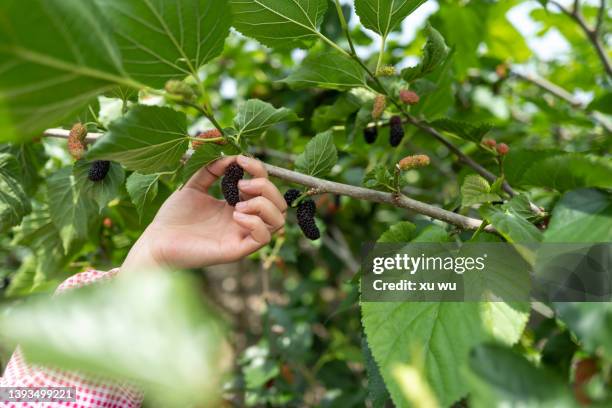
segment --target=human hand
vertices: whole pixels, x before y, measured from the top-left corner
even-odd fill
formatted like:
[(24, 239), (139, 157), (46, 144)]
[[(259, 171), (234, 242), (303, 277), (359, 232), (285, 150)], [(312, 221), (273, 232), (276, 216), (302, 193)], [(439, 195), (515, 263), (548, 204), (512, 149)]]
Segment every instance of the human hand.
[[(194, 268), (236, 261), (254, 252), (269, 242), (273, 233), (284, 227), (287, 205), (279, 190), (269, 181), (267, 172), (260, 161), (243, 156), (235, 156), (221, 159), (197, 172), (182, 189), (173, 193), (162, 206), (154, 219), (130, 251), (121, 269), (133, 269), (165, 266), (181, 268)], [(209, 194), (208, 189), (224, 174), (226, 167), (235, 161), (253, 178), (241, 180), (239, 186), (242, 201), (233, 207)]]

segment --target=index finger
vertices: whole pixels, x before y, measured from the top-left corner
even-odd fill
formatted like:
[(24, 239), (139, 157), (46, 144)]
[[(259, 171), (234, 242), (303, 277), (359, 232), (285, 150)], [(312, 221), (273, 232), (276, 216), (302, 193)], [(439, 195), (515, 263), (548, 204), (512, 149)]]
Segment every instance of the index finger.
[(267, 178), (268, 176), (267, 171), (260, 160), (241, 155), (237, 157), (237, 163), (248, 173), (254, 178)]
[(203, 167), (194, 174), (186, 184), (185, 187), (207, 192), (210, 187), (214, 184), (216, 180), (224, 174), (226, 168), (232, 163), (236, 162), (236, 156), (231, 156), (227, 157), (223, 157), (208, 165)]

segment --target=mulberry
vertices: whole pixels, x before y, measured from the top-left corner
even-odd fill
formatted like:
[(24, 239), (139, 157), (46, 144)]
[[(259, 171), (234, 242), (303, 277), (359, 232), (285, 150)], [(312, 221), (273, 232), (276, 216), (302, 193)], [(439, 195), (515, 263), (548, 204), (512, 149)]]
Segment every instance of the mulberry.
[(380, 95), (377, 95), (374, 101), (372, 113), (372, 119), (377, 120), (381, 117), (385, 110), (386, 106), (386, 97), (383, 95), (378, 94)]
[(108, 173), (110, 169), (110, 161), (94, 161), (91, 166), (89, 170), (88, 177), (90, 181), (97, 182), (104, 180)]
[(86, 151), (86, 147), (84, 142), (87, 135), (87, 128), (80, 123), (76, 123), (70, 131), (68, 139), (68, 150), (70, 154), (74, 159), (79, 160), (83, 157)]
[[(214, 139), (222, 137), (222, 136), (221, 132), (217, 129), (212, 129), (201, 133), (196, 136), (199, 139)], [(205, 142), (197, 141), (192, 141), (192, 147), (194, 150), (198, 148), (202, 145), (206, 143)], [(226, 142), (222, 140), (223, 141), (217, 141), (213, 143), (215, 143), (221, 145), (225, 144)]]
[(422, 167), (428, 166), (430, 164), (430, 160), (429, 156), (425, 155), (415, 155), (411, 156), (408, 156), (399, 161), (398, 165), (400, 170), (407, 170)]
[(408, 90), (401, 90), (399, 95), (402, 102), (408, 105), (413, 105), (417, 104), (420, 100), (419, 96), (416, 92)]
[(391, 147), (397, 147), (401, 142), (405, 134), (401, 117), (399, 116), (393, 116), (390, 120), (390, 139), (389, 139)]
[(363, 134), (364, 134), (364, 138), (367, 144), (372, 144), (376, 141), (378, 134), (378, 130), (376, 126), (373, 126), (365, 128)]
[(508, 145), (504, 143), (501, 143), (497, 145), (496, 149), (498, 153), (500, 156), (504, 156), (508, 154), (510, 149)]
[(313, 200), (303, 200), (299, 205), (296, 213), (299, 226), (306, 237), (311, 240), (316, 240), (320, 238), (320, 231), (317, 226), (314, 218), (316, 211), (316, 206)]
[(290, 189), (284, 194), (284, 198), (288, 206), (288, 207), (292, 207), (294, 201), (301, 196), (301, 192), (299, 190), (295, 189)]
[(490, 138), (486, 138), (482, 140), (482, 144), (487, 147), (490, 148), (495, 148), (497, 144), (495, 140)]
[(240, 201), (239, 191), (238, 187), (238, 183), (244, 176), (244, 171), (242, 167), (235, 163), (233, 163), (227, 167), (221, 184), (223, 196), (229, 205), (234, 206)]

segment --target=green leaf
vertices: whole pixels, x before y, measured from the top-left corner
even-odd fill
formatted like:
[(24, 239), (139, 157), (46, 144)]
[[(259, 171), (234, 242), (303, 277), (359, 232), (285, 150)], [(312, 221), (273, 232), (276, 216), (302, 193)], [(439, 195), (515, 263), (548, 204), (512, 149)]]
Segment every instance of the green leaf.
[(445, 42), (444, 38), (438, 31), (428, 24), (426, 27), (427, 37), (427, 41), (423, 49), (423, 55), (421, 63), (414, 67), (405, 68), (402, 72), (402, 78), (407, 81), (413, 81), (422, 77), (434, 71), (444, 63), (448, 56), (450, 51)]
[(79, 196), (83, 199), (88, 198), (97, 204), (100, 211), (112, 200), (118, 196), (119, 190), (125, 179), (125, 174), (123, 168), (116, 163), (111, 163), (109, 171), (103, 180), (96, 182), (89, 180), (88, 175), (92, 163), (84, 160), (79, 160), (75, 165), (73, 171), (76, 184), (76, 189)]
[(24, 143), (20, 144), (8, 144), (0, 145), (0, 153), (7, 153), (14, 156), (18, 163), (20, 171), (20, 179), (22, 186), (27, 195), (34, 195), (41, 180), (39, 172), (44, 166), (47, 160), (43, 143)]
[(493, 193), (490, 185), (488, 181), (479, 175), (468, 175), (465, 179), (461, 187), (462, 205), (465, 207), (483, 203), (489, 203), (495, 201), (501, 201), (501, 197), (497, 194)]
[(400, 222), (393, 225), (386, 231), (382, 234), (378, 241), (378, 242), (383, 243), (392, 243), (411, 242), (416, 236), (416, 227), (413, 223), (406, 221)]
[(222, 52), (225, 39), (228, 35), (231, 22), (231, 12), (228, 0), (183, 0), (178, 3), (174, 0), (152, 0), (136, 1), (114, 0), (95, 0), (106, 17), (112, 22), (114, 38), (121, 50), (125, 70), (134, 78), (154, 88), (161, 88), (169, 79), (191, 75), (197, 75), (199, 68)]
[(394, 186), (394, 176), (385, 165), (379, 164), (366, 174), (363, 181), (363, 185), (368, 188), (381, 190), (382, 191), (390, 191), (392, 192), (396, 190)]
[(360, 19), (363, 26), (374, 31), (380, 35), (385, 37), (392, 31), (408, 16), (427, 0), (355, 0), (355, 4), (356, 12)]
[(470, 400), (470, 406), (477, 408), (484, 408), (504, 406), (511, 407), (531, 407), (535, 408), (546, 407), (576, 407), (568, 388), (557, 374), (542, 368), (537, 368), (516, 352), (500, 345), (492, 344), (487, 344), (475, 348), (471, 354), (469, 363), (470, 369), (468, 377), (471, 391)]
[(353, 88), (366, 86), (366, 74), (360, 65), (355, 61), (349, 57), (336, 51), (327, 51), (327, 52), (311, 54), (303, 61), (301, 65), (282, 81), (286, 83), (293, 89), (300, 89), (316, 87), (328, 89), (345, 90)]
[(189, 160), (185, 165), (182, 172), (182, 181), (187, 182), (197, 171), (224, 156), (233, 156), (241, 154), (242, 152), (238, 147), (232, 144), (220, 145), (212, 143), (206, 143), (195, 150), (195, 151)]
[(386, 403), (390, 398), (389, 392), (386, 388), (385, 384), (367, 343), (365, 336), (362, 340), (362, 352), (364, 356), (366, 372), (367, 372), (368, 384), (368, 396), (371, 401), (374, 408), (384, 408)]
[(337, 151), (333, 138), (333, 133), (328, 131), (317, 135), (306, 145), (305, 151), (296, 158), (295, 165), (297, 170), (303, 173), (316, 177), (322, 177), (328, 174), (337, 162), (338, 158)]
[(0, 3), (0, 59), (0, 140), (20, 140), (40, 135), (41, 131), (79, 113), (94, 97), (112, 89), (118, 84), (133, 87), (141, 86), (126, 75), (123, 69), (119, 50), (112, 38), (112, 26), (103, 18), (101, 10), (92, 1), (70, 0), (36, 0), (25, 2), (18, 0), (7, 0)]
[(267, 46), (274, 48), (309, 48), (320, 36), (318, 30), (326, 13), (328, 4), (328, 0), (255, 0), (251, 1), (231, 0), (234, 27), (244, 35), (254, 38)]
[(37, 299), (14, 308), (0, 319), (3, 334), (14, 344), (19, 343), (28, 361), (133, 380), (142, 385), (159, 406), (184, 406), (194, 404), (202, 406), (215, 406), (220, 392), (223, 369), (230, 352), (223, 338), (221, 329), (212, 312), (201, 300), (196, 284), (181, 273), (165, 271), (149, 271), (145, 274), (125, 274), (108, 283), (93, 285), (68, 292), (50, 299)]
[(492, 126), (488, 124), (475, 124), (449, 119), (439, 119), (429, 123), (432, 127), (440, 131), (445, 131), (453, 134), (465, 140), (471, 141), (479, 144), (484, 136), (492, 130)]
[(293, 111), (284, 107), (277, 109), (270, 104), (256, 99), (251, 99), (242, 104), (238, 109), (237, 115), (234, 120), (234, 124), (237, 130), (237, 137), (256, 137), (261, 135), (267, 131), (270, 127), (278, 123), (296, 121), (300, 120)]
[(588, 351), (593, 353), (600, 352), (610, 361), (612, 361), (612, 303), (608, 302), (601, 302), (593, 303), (587, 302), (583, 303), (573, 302), (554, 303), (554, 308), (558, 314), (558, 317), (575, 333), (583, 347)]
[(22, 171), (19, 166), (16, 159), (12, 155), (5, 153), (0, 153), (0, 232), (3, 232), (19, 223), (25, 215), (29, 213), (31, 208), (29, 199), (21, 185), (20, 176)]
[(495, 228), (508, 242), (515, 243), (533, 243), (542, 241), (542, 234), (539, 230), (512, 207), (508, 205), (502, 206), (495, 206), (487, 204), (479, 208), (481, 216), (489, 223), (492, 224)]
[(605, 93), (595, 98), (591, 102), (587, 107), (587, 111), (598, 111), (612, 116), (612, 92), (605, 92)]
[(88, 239), (88, 227), (91, 217), (97, 213), (94, 202), (89, 197), (81, 196), (77, 185), (78, 181), (73, 172), (71, 167), (65, 167), (52, 174), (46, 181), (47, 189), (49, 212), (62, 240), (62, 244), (66, 253), (72, 250), (74, 244), (80, 241), (84, 241)]
[(360, 98), (351, 93), (345, 93), (340, 95), (336, 101), (331, 105), (324, 105), (316, 108), (312, 116), (312, 128), (318, 132), (322, 132), (328, 129), (333, 125), (337, 123), (345, 124), (348, 117), (362, 107), (362, 102)]
[(185, 114), (166, 107), (138, 105), (129, 111), (127, 115), (111, 123), (109, 130), (90, 150), (87, 155), (87, 159), (116, 161), (129, 169), (145, 174), (166, 171), (174, 171), (180, 164), (180, 160), (188, 147), (187, 127)]
[(158, 193), (158, 183), (160, 176), (159, 174), (152, 174), (144, 175), (136, 172), (128, 177), (126, 184), (126, 188), (131, 199), (136, 208), (139, 215), (140, 221), (142, 221), (145, 212), (145, 208), (153, 203)]
[(575, 191), (567, 192), (557, 203), (554, 209), (547, 229), (544, 233), (544, 241), (561, 243), (578, 242), (590, 243), (597, 242), (612, 242), (612, 193), (593, 189), (581, 189)]
[[(512, 344), (518, 341), (527, 321), (529, 304), (519, 304), (462, 302), (361, 302), (362, 320), (368, 343), (396, 407), (402, 408), (409, 406), (403, 397), (401, 388), (393, 374), (394, 368), (399, 364), (419, 364), (424, 361), (424, 371), (427, 379), (442, 406), (449, 406), (468, 392), (468, 387), (462, 371), (466, 368), (470, 350), (481, 342), (496, 338), (508, 344)], [(406, 242), (406, 239), (414, 235), (414, 227), (408, 223), (402, 223), (381, 236), (381, 242)], [(448, 240), (448, 235), (437, 227), (416, 237), (413, 242), (443, 242)], [(411, 354), (417, 349), (418, 355)]]

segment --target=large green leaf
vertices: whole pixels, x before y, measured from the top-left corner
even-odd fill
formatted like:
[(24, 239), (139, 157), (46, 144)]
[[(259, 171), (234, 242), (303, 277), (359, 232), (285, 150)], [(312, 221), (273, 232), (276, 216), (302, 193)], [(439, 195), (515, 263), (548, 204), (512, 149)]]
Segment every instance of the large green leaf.
[(265, 45), (275, 48), (282, 48), (309, 47), (320, 36), (318, 29), (327, 10), (328, 0), (255, 0), (251, 1), (237, 0), (231, 0), (234, 27), (243, 34), (256, 39)]
[(304, 152), (297, 157), (295, 163), (296, 169), (303, 173), (317, 177), (322, 177), (328, 174), (336, 163), (338, 159), (336, 147), (334, 143), (332, 130), (316, 135), (307, 145)]
[(576, 242), (592, 243), (597, 242), (612, 242), (612, 196), (609, 192), (592, 189), (581, 189), (566, 193), (556, 205), (552, 212), (552, 216), (547, 229), (544, 234), (544, 241), (561, 243)]
[(23, 189), (27, 194), (32, 195), (36, 192), (38, 186), (41, 179), (39, 172), (42, 168), (47, 160), (43, 143), (22, 143), (20, 144), (8, 144), (0, 145), (0, 153), (8, 153), (14, 156), (18, 163), (20, 171), (20, 179)]
[(542, 241), (542, 233), (520, 213), (511, 205), (495, 206), (487, 204), (480, 207), (480, 213), (487, 222), (493, 225), (496, 229), (508, 242), (517, 243), (533, 243)]
[(487, 180), (478, 175), (468, 175), (465, 179), (461, 187), (462, 206), (470, 206), (476, 204), (485, 203), (502, 200), (497, 193), (492, 192), (491, 186)]
[(465, 140), (471, 141), (479, 144), (484, 136), (492, 130), (492, 126), (487, 124), (475, 124), (449, 119), (439, 119), (430, 123), (431, 126), (437, 130), (449, 132)]
[(120, 163), (130, 170), (138, 171), (144, 174), (165, 171), (173, 171), (179, 166), (181, 158), (188, 148), (187, 123), (185, 114), (165, 107), (137, 105), (125, 116), (111, 123), (109, 130), (102, 139), (98, 141), (88, 153), (87, 158), (91, 160), (110, 160)]
[(356, 12), (360, 19), (363, 26), (374, 31), (380, 35), (385, 37), (392, 31), (409, 15), (427, 0), (355, 0), (355, 4)]
[(555, 373), (542, 368), (537, 368), (520, 355), (513, 351), (500, 345), (492, 344), (487, 344), (475, 348), (471, 354), (469, 363), (470, 369), (468, 377), (471, 391), (470, 398), (470, 405), (476, 408), (509, 407), (542, 408), (547, 407), (551, 408), (576, 407), (569, 389), (564, 383), (562, 379)]
[(125, 70), (134, 78), (152, 87), (161, 87), (168, 79), (178, 77), (197, 74), (199, 68), (207, 62), (220, 54), (223, 49), (225, 39), (228, 35), (231, 21), (231, 12), (228, 0), (148, 0), (136, 1), (114, 0), (94, 0), (112, 23), (114, 36), (123, 56)]
[(417, 66), (407, 68), (402, 71), (402, 77), (407, 81), (413, 81), (426, 75), (432, 72), (444, 63), (449, 54), (449, 49), (446, 45), (445, 41), (441, 34), (430, 25), (426, 25), (427, 41), (423, 49), (423, 54), (422, 61)]
[[(485, 303), (469, 302), (458, 303), (447, 302), (361, 302), (362, 321), (370, 348), (396, 406), (401, 408), (409, 406), (402, 396), (401, 388), (393, 374), (394, 368), (399, 364), (423, 362), (426, 377), (442, 406), (449, 406), (468, 392), (467, 382), (462, 374), (468, 362), (469, 351), (475, 346), (484, 341), (495, 338), (509, 344), (517, 342), (527, 322), (528, 312), (528, 304)], [(408, 222), (393, 227), (381, 237), (380, 242), (406, 242), (412, 238), (414, 242), (439, 241), (448, 241), (448, 235), (433, 233), (414, 238), (414, 227)], [(420, 355), (413, 355), (416, 350)]]
[(204, 305), (194, 283), (178, 272), (147, 271), (118, 277), (114, 282), (94, 285), (69, 292), (51, 299), (38, 299), (15, 307), (0, 319), (3, 335), (14, 344), (19, 343), (29, 361), (134, 380), (145, 387), (147, 394), (154, 398), (159, 406), (174, 407), (191, 405), (216, 406), (223, 376), (223, 368), (232, 355), (222, 337), (222, 331), (211, 310)]
[(21, 170), (16, 160), (12, 155), (5, 153), (0, 153), (0, 232), (3, 232), (9, 228), (18, 224), (21, 220), (31, 209), (30, 202), (21, 184), (20, 176)]
[(366, 73), (358, 63), (349, 57), (336, 51), (327, 51), (327, 52), (311, 54), (303, 61), (301, 65), (286, 78), (282, 81), (289, 85), (292, 89), (300, 89), (316, 87), (329, 89), (344, 90), (357, 87), (361, 87), (366, 85)]
[(604, 302), (592, 303), (564, 302), (562, 303), (554, 303), (554, 307), (560, 319), (567, 324), (570, 329), (576, 334), (582, 345), (585, 349), (593, 353), (600, 352), (610, 361), (612, 361), (612, 303), (608, 302)]
[(152, 204), (156, 197), (158, 192), (158, 187), (160, 175), (158, 174), (152, 174), (144, 175), (136, 172), (128, 177), (126, 184), (126, 188), (131, 199), (137, 210), (137, 211), (142, 222), (146, 207)]
[[(47, 180), (47, 190), (50, 215), (61, 237), (63, 246), (67, 254), (73, 247), (73, 245), (88, 239), (88, 226), (91, 217), (97, 213), (93, 200), (86, 196), (80, 194), (77, 177), (73, 172), (72, 167), (65, 167), (52, 174)], [(83, 173), (78, 175), (82, 177)]]
[(255, 99), (251, 99), (240, 105), (236, 116), (234, 120), (234, 124), (237, 130), (237, 135), (241, 137), (255, 137), (259, 136), (269, 129), (273, 125), (283, 122), (295, 121), (299, 120), (296, 114), (291, 110), (287, 108), (281, 108), (277, 109), (269, 103)]
[(0, 102), (0, 140), (14, 140), (34, 137), (47, 127), (61, 123), (62, 119), (74, 116), (94, 97), (113, 88), (117, 84), (129, 86), (140, 86), (123, 71), (119, 50), (112, 38), (112, 29), (93, 1), (71, 0), (34, 0), (26, 2), (18, 0), (7, 0), (0, 3)]

